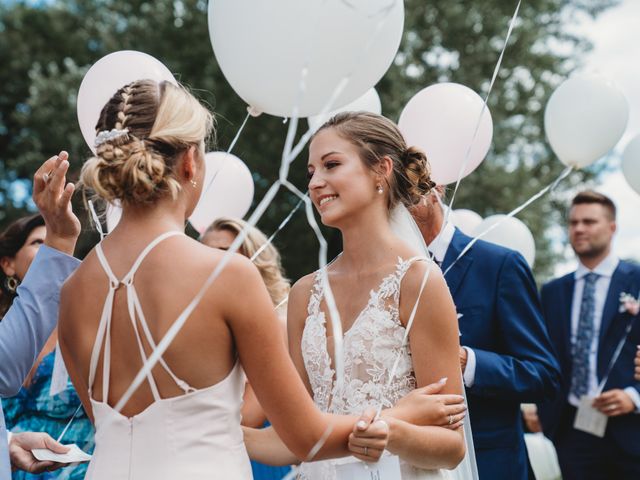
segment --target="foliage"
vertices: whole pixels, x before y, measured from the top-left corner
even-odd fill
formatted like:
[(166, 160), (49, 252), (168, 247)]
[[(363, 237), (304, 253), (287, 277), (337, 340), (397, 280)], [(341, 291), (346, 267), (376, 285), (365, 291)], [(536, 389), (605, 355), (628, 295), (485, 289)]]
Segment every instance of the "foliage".
[[(143, 50), (161, 60), (215, 110), (218, 121), (218, 148), (227, 148), (246, 114), (244, 104), (230, 88), (216, 62), (208, 38), (205, 0), (127, 0), (53, 0), (46, 2), (0, 2), (0, 114), (0, 204), (0, 227), (25, 209), (9, 191), (18, 179), (28, 180), (40, 163), (63, 148), (69, 151), (74, 175), (90, 153), (82, 139), (75, 116), (76, 92), (89, 65), (109, 52), (125, 49)], [(544, 106), (551, 92), (577, 64), (589, 45), (582, 39), (565, 33), (565, 26), (579, 15), (594, 15), (613, 4), (615, 0), (532, 0), (524, 2), (489, 102), (494, 122), (494, 145), (481, 169), (463, 181), (454, 205), (472, 209), (483, 215), (509, 211), (559, 176), (562, 166), (552, 155), (544, 140), (542, 119)], [(418, 90), (437, 81), (453, 81), (467, 85), (485, 96), (516, 2), (501, 0), (432, 2), (405, 0), (406, 21), (403, 41), (395, 63), (378, 85), (385, 114), (396, 121), (403, 105)], [(286, 128), (281, 119), (265, 116), (249, 120), (234, 152), (250, 166), (256, 181), (256, 200), (260, 199), (277, 174)], [(317, 243), (301, 211), (277, 238), (289, 276), (294, 279), (317, 268)], [(520, 215), (534, 233), (538, 249), (536, 272), (540, 279), (550, 275), (556, 258), (547, 235), (550, 227), (562, 221), (555, 204), (546, 197)], [(281, 193), (257, 225), (270, 235), (296, 202), (290, 194)], [(291, 170), (292, 182), (305, 189), (304, 153)], [(87, 222), (79, 254), (85, 253), (97, 239)], [(333, 255), (340, 249), (339, 234), (325, 229)], [(597, 171), (574, 173), (564, 186), (595, 176)]]

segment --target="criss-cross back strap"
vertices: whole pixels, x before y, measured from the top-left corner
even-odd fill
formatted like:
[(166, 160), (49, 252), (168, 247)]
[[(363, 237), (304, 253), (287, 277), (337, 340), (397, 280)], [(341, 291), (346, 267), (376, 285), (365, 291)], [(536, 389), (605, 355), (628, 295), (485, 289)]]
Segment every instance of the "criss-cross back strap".
[[(91, 358), (89, 376), (89, 391), (90, 397), (94, 380), (101, 347), (104, 343), (103, 374), (103, 401), (107, 401), (109, 388), (111, 341), (110, 334), (113, 305), (116, 290), (122, 285), (126, 286), (128, 312), (134, 331), (140, 354), (143, 362), (147, 361), (137, 324), (136, 315), (140, 320), (145, 336), (151, 347), (156, 348), (143, 313), (137, 293), (133, 285), (134, 276), (142, 262), (152, 249), (162, 241), (172, 236), (184, 234), (177, 231), (170, 231), (160, 235), (145, 247), (137, 258), (129, 272), (123, 277), (122, 281), (118, 280), (110, 266), (99, 243), (96, 247), (96, 251), (99, 261), (109, 280), (109, 291), (106, 298), (93, 349)], [(160, 363), (180, 388), (187, 392), (193, 390), (187, 383), (177, 377), (170, 369), (164, 360), (160, 358)], [(147, 376), (154, 399), (158, 400), (161, 398), (155, 381), (150, 371)]]

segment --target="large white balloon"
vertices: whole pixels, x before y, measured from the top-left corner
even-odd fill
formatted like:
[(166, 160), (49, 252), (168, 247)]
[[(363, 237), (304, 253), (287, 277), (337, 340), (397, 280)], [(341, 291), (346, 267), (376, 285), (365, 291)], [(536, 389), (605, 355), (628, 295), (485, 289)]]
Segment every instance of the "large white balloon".
[(316, 116), (312, 116), (307, 119), (309, 126), (312, 130), (316, 130), (332, 117), (339, 113), (346, 112), (351, 112), (362, 111), (374, 113), (380, 115), (382, 110), (380, 98), (375, 88), (370, 88), (365, 94), (354, 101), (340, 108), (328, 113)]
[(474, 171), (484, 159), (490, 147), (493, 133), (492, 117), (487, 107), (483, 112), (475, 139), (474, 134), (484, 102), (480, 96), (466, 86), (454, 83), (440, 83), (425, 88), (412, 97), (401, 113), (398, 125), (408, 145), (420, 147), (426, 154), (432, 169), (432, 178), (438, 184), (449, 184), (457, 181), (461, 169), (467, 160), (462, 179)]
[(481, 239), (517, 251), (523, 255), (530, 267), (533, 267), (535, 259), (535, 243), (533, 235), (525, 224), (517, 218), (509, 217), (500, 214), (487, 217), (476, 228), (473, 233), (474, 237), (486, 231), (494, 225), (500, 223)]
[(576, 168), (582, 168), (590, 165), (600, 158), (615, 146), (623, 134), (627, 124), (629, 109), (627, 100), (614, 83), (603, 77), (592, 74), (580, 74), (572, 77), (561, 84), (552, 94), (546, 107), (544, 120), (546, 134), (552, 149), (563, 164)]
[(622, 159), (622, 168), (623, 174), (628, 184), (640, 195), (640, 134), (634, 137), (627, 145), (624, 151)]
[(189, 220), (193, 227), (202, 234), (215, 219), (224, 216), (242, 218), (250, 208), (254, 192), (254, 185), (251, 173), (246, 165), (236, 156), (223, 152), (212, 152), (206, 154), (205, 161), (206, 166), (205, 177), (201, 197)]
[(256, 111), (289, 118), (297, 105), (299, 118), (321, 113), (337, 88), (346, 78), (347, 83), (329, 110), (341, 107), (361, 96), (380, 80), (391, 64), (397, 52), (402, 35), (404, 20), (403, 0), (286, 0), (268, 1), (246, 0), (210, 0), (208, 17), (210, 38), (216, 58), (227, 80), (239, 96)]
[(177, 83), (171, 72), (160, 61), (149, 55), (138, 51), (124, 50), (109, 54), (97, 61), (86, 73), (79, 88), (77, 102), (77, 113), (79, 125), (83, 136), (91, 150), (95, 153), (94, 143), (96, 134), (95, 128), (101, 111), (110, 98), (122, 87), (136, 80), (147, 79)]
[(465, 209), (457, 209), (450, 212), (450, 221), (464, 233), (471, 236), (475, 230), (483, 221), (482, 217), (477, 213), (471, 210)]

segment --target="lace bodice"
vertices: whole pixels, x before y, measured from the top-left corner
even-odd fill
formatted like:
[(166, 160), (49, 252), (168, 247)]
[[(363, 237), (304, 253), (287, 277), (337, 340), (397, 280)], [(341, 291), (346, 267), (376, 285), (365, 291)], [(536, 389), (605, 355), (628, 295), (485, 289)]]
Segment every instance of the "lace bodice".
[[(324, 295), (321, 275), (317, 271), (308, 306), (308, 313), (302, 337), (302, 352), (305, 366), (313, 392), (314, 401), (323, 412), (360, 415), (367, 406), (377, 407), (381, 405), (385, 408), (393, 406), (397, 401), (416, 387), (409, 345), (403, 346), (405, 331), (399, 317), (399, 302), (401, 281), (412, 263), (417, 260), (427, 260), (422, 257), (415, 257), (408, 260), (399, 259), (395, 271), (385, 277), (378, 288), (370, 292), (368, 303), (359, 314), (351, 327), (344, 335), (343, 343), (345, 382), (339, 390), (335, 381), (335, 371), (332, 365), (327, 346), (326, 316), (321, 306)], [(399, 352), (400, 358), (394, 377), (389, 384), (389, 377)]]

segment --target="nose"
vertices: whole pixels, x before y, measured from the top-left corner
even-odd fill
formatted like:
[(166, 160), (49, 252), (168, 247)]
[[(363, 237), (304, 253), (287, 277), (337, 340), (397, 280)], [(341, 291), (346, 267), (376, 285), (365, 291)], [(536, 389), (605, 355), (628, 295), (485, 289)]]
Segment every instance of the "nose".
[(316, 190), (325, 186), (327, 184), (326, 183), (322, 177), (318, 172), (314, 172), (309, 180), (309, 182), (308, 186), (309, 190)]

